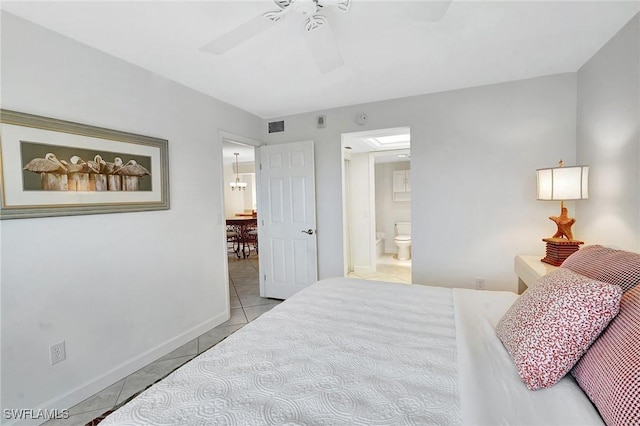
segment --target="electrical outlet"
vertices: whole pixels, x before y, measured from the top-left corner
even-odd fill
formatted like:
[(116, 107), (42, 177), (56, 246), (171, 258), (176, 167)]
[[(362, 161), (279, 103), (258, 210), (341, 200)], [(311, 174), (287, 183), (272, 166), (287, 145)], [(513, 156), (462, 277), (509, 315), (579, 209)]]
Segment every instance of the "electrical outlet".
[(482, 278), (476, 278), (475, 281), (475, 288), (479, 290), (484, 290), (485, 288), (485, 280)]
[(50, 358), (51, 366), (65, 360), (66, 358), (66, 354), (65, 341), (61, 341), (61, 342), (54, 344), (50, 346)]

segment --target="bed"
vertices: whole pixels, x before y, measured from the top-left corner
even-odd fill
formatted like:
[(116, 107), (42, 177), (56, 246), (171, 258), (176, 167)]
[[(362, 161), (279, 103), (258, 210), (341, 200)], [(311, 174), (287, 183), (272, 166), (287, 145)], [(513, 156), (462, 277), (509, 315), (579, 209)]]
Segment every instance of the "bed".
[(515, 293), (443, 288), (339, 278), (321, 281), (301, 291), (174, 372), (107, 417), (100, 425), (258, 425), (262, 424), (319, 425), (353, 424), (358, 425), (455, 425), (459, 424), (512, 425), (601, 425), (605, 422), (593, 402), (569, 373), (552, 386), (532, 391), (526, 387), (512, 356), (496, 333), (496, 327), (519, 298)]

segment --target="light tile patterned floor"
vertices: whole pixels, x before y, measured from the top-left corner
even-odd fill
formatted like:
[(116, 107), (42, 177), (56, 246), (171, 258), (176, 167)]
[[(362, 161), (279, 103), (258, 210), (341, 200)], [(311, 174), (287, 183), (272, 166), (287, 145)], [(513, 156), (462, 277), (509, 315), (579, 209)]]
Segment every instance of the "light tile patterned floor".
[(411, 260), (402, 261), (395, 259), (393, 254), (384, 254), (379, 258), (377, 259), (376, 268), (376, 272), (370, 273), (357, 273), (352, 272), (348, 274), (348, 277), (382, 281), (408, 284), (412, 284), (411, 269)]
[(51, 420), (45, 423), (46, 426), (80, 426), (91, 422), (106, 412), (121, 404), (129, 398), (168, 374), (186, 362), (220, 342), (225, 338), (262, 314), (268, 311), (282, 301), (259, 297), (258, 258), (253, 254), (248, 259), (238, 259), (235, 255), (229, 256), (229, 276), (231, 311), (231, 318), (224, 323), (137, 371), (73, 407), (69, 410), (70, 418)]

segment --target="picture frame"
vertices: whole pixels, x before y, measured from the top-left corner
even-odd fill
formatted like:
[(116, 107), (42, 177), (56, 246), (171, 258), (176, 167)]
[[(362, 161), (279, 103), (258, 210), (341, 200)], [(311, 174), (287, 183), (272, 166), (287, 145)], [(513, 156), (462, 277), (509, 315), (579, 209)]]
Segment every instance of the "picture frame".
[(18, 219), (43, 217), (165, 210), (170, 209), (169, 194), (168, 140), (9, 110), (0, 109), (0, 219)]

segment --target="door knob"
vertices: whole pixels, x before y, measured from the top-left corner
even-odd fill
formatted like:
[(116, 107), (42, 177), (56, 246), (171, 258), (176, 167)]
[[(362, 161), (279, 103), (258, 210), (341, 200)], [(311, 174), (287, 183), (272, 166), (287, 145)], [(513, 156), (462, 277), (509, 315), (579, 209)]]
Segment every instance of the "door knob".
[(300, 232), (305, 233), (309, 235), (313, 235), (314, 234), (314, 230), (313, 229), (309, 229), (307, 230), (303, 230)]

